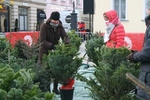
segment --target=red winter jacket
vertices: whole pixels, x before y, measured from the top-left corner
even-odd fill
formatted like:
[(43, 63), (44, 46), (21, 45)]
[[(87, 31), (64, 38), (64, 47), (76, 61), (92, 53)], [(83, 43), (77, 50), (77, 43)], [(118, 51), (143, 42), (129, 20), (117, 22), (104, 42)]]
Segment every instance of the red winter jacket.
[[(113, 22), (111, 23), (115, 24), (115, 28), (112, 30), (109, 41), (107, 43), (106, 41), (106, 46), (114, 48), (113, 47), (115, 48), (122, 47), (124, 46), (124, 42), (125, 32), (123, 25), (119, 22), (119, 19), (118, 22)], [(117, 17), (118, 17), (117, 14), (118, 13), (114, 10), (113, 10), (103, 13), (106, 14), (107, 18), (108, 16), (109, 22), (110, 22)]]
[(78, 22), (78, 31), (82, 32), (80, 33), (86, 35), (85, 24), (84, 22)]

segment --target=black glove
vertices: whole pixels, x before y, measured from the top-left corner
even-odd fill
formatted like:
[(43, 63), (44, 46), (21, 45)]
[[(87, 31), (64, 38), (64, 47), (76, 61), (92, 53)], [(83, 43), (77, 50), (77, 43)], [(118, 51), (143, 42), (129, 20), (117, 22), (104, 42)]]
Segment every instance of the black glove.
[(136, 63), (136, 62), (133, 57), (134, 54), (138, 52), (138, 51), (131, 50), (131, 52), (126, 58), (131, 62)]
[(137, 53), (139, 51), (135, 50), (131, 50), (132, 53)]
[(55, 50), (56, 49), (55, 45), (52, 45), (52, 50)]

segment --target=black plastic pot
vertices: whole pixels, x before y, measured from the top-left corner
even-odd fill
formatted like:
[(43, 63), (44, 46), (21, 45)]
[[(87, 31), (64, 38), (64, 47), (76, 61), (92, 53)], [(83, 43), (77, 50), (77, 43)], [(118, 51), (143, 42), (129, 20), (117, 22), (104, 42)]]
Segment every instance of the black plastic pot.
[(60, 92), (61, 100), (73, 100), (74, 87), (71, 89), (60, 89), (59, 87)]

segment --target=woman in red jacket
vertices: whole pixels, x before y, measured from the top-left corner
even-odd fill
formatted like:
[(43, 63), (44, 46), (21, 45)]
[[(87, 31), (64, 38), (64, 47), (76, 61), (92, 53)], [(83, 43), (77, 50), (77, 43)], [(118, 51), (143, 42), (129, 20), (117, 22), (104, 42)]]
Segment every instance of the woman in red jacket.
[(106, 26), (106, 31), (104, 35), (104, 41), (106, 44), (106, 46), (113, 48), (117, 48), (125, 46), (124, 45), (124, 41), (125, 33), (123, 25), (120, 23), (117, 13), (115, 10), (111, 10), (109, 11), (104, 13), (103, 16), (105, 20)]

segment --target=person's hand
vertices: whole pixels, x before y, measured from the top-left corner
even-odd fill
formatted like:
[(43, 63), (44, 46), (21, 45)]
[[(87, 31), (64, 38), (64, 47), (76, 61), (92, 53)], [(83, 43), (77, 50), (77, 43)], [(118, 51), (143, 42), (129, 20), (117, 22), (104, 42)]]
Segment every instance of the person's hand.
[(133, 53), (130, 53), (126, 58), (128, 59), (126, 60), (130, 60), (129, 61), (134, 63), (135, 61), (133, 57)]
[(134, 50), (136, 51), (132, 50), (131, 49), (131, 53), (125, 58), (131, 62), (136, 63), (136, 62), (133, 57), (134, 54), (138, 52), (139, 51)]
[(133, 53), (130, 53), (126, 58), (127, 60), (131, 60), (133, 56)]
[(55, 50), (56, 48), (54, 44), (52, 47), (52, 50)]
[(132, 54), (133, 53), (139, 52), (136, 50), (131, 50)]

